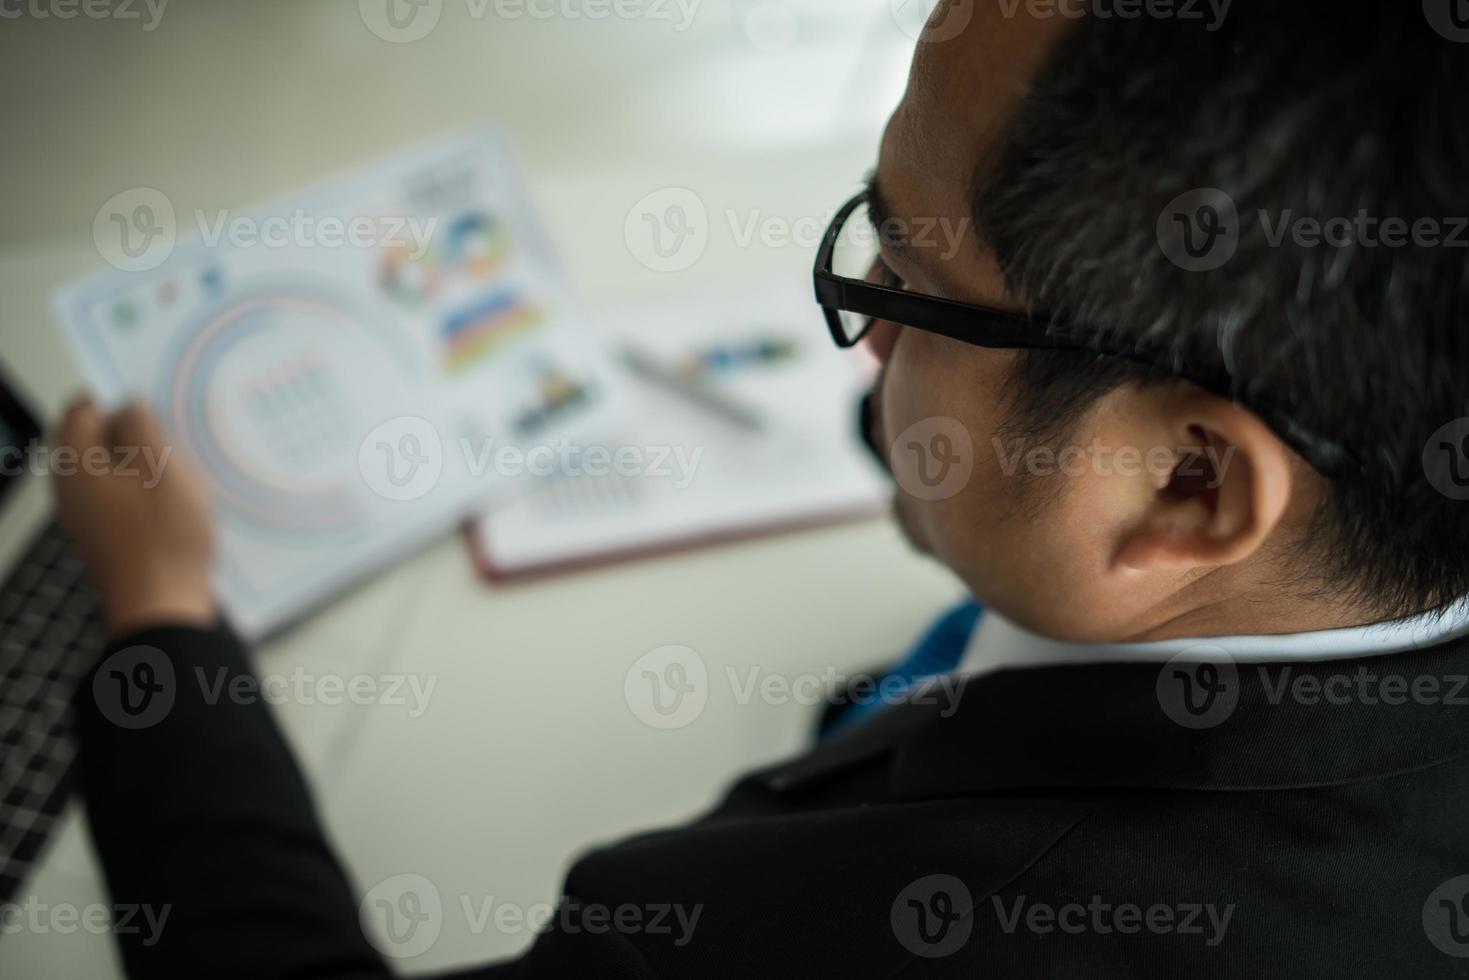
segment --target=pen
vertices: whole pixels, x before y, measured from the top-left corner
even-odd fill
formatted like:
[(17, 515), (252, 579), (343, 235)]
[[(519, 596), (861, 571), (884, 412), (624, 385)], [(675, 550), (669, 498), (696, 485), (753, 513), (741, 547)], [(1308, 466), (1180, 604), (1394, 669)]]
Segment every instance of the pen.
[(760, 417), (753, 409), (700, 381), (665, 367), (649, 354), (634, 347), (624, 346), (620, 351), (620, 358), (624, 365), (638, 377), (688, 401), (744, 431), (758, 431), (764, 426)]

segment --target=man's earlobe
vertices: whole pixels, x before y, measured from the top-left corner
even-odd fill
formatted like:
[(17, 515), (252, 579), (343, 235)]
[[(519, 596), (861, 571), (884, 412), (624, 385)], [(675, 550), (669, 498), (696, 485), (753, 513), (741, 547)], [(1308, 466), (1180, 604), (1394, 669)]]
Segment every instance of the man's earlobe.
[(1291, 451), (1250, 411), (1216, 396), (1199, 393), (1182, 403), (1176, 424), (1170, 425), (1174, 466), (1165, 483), (1161, 482), (1135, 526), (1124, 535), (1114, 558), (1116, 567), (1145, 571), (1214, 567), (1237, 563), (1256, 553), (1279, 525), (1292, 496)]

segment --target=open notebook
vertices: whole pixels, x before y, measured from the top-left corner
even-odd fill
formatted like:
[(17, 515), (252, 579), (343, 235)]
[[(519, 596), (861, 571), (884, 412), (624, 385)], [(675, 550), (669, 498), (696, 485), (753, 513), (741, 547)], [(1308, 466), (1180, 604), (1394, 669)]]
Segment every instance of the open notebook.
[(631, 371), (627, 411), (601, 443), (561, 447), (564, 455), (542, 475), (523, 475), (519, 493), (499, 504), (470, 529), (471, 546), (485, 575), (499, 581), (878, 513), (885, 509), (889, 493), (885, 478), (861, 445), (855, 408), (873, 373), (864, 354), (838, 351), (828, 340), (813, 302), (805, 292), (774, 296), (756, 291), (742, 295), (603, 311), (608, 343), (622, 356), (634, 352), (675, 378), (714, 391), (717, 399), (759, 418), (758, 430), (701, 404), (674, 384), (656, 383)]

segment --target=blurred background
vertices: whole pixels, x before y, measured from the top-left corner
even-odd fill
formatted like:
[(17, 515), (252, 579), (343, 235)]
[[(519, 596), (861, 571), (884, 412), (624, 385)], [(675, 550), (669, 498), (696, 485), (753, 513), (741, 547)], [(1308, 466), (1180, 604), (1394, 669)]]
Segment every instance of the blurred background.
[[(50, 308), (56, 285), (106, 268), (92, 232), (102, 206), (128, 188), (159, 188), (179, 213), (244, 210), (447, 132), (491, 122), (503, 126), (528, 177), (530, 196), (579, 300), (592, 312), (675, 297), (718, 296), (721, 306), (808, 290), (815, 237), (875, 162), (877, 142), (931, 3), (914, 0), (282, 0), (67, 4), (66, 0), (23, 0), (0, 18), (0, 215), (0, 362), (49, 421), (83, 385)], [(433, 697), (420, 710), (286, 698), (273, 706), (314, 783), (324, 818), (359, 889), (406, 872), (430, 879), (449, 909), (492, 899), (525, 909), (554, 900), (571, 855), (604, 839), (688, 818), (710, 804), (734, 774), (801, 749), (820, 706), (797, 698), (741, 697), (746, 680), (773, 674), (787, 682), (867, 669), (898, 655), (959, 589), (942, 571), (910, 553), (886, 519), (874, 517), (499, 588), (485, 584), (459, 535), (445, 534), (260, 645), (262, 672), (434, 679)], [(631, 706), (624, 686), (639, 659), (669, 646), (695, 651), (710, 680), (700, 712), (675, 729), (652, 726)], [(110, 976), (118, 970), (107, 934), (26, 929), (0, 937), (0, 976)], [(693, 194), (709, 215), (707, 247), (673, 271), (658, 269), (629, 231), (639, 204), (671, 189)], [(81, 907), (107, 900), (74, 805), (22, 898)], [(414, 973), (511, 955), (534, 940), (531, 929), (473, 922), (455, 912), (432, 945), (401, 964)], [(809, 304), (811, 339), (827, 343), (821, 312)], [(746, 234), (769, 218), (789, 234)]]

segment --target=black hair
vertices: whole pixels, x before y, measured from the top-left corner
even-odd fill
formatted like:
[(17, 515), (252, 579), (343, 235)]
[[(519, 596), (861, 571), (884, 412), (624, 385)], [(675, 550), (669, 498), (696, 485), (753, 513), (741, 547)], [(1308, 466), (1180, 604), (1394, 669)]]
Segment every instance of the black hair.
[[(1446, 474), (1429, 466), (1425, 446), (1442, 425), (1469, 414), (1469, 343), (1464, 321), (1469, 238), (1469, 47), (1434, 29), (1419, 3), (1236, 0), (1217, 30), (1179, 19), (1085, 17), (1063, 36), (1015, 115), (999, 150), (977, 170), (976, 224), (998, 256), (1010, 288), (1033, 309), (1094, 325), (1111, 340), (1167, 347), (1176, 357), (1226, 374), (1241, 403), (1268, 398), (1309, 429), (1335, 436), (1360, 460), (1360, 467), (1331, 478), (1309, 535), (1310, 572), (1343, 599), (1391, 616), (1437, 608), (1469, 592), (1469, 505), (1437, 490)], [(1055, 436), (1073, 426), (1097, 399), (1124, 384), (1157, 381), (1158, 373), (1122, 360), (1072, 352), (1027, 352), (1016, 360), (1013, 425)], [(1203, 187), (1225, 194), (1238, 213), (1238, 247), (1219, 268), (1193, 271), (1171, 253), (1159, 222), (1172, 202)], [(1363, 217), (1377, 222), (1328, 244), (1278, 237), (1284, 222)], [(1388, 218), (1434, 221), (1439, 241), (1388, 239)]]

